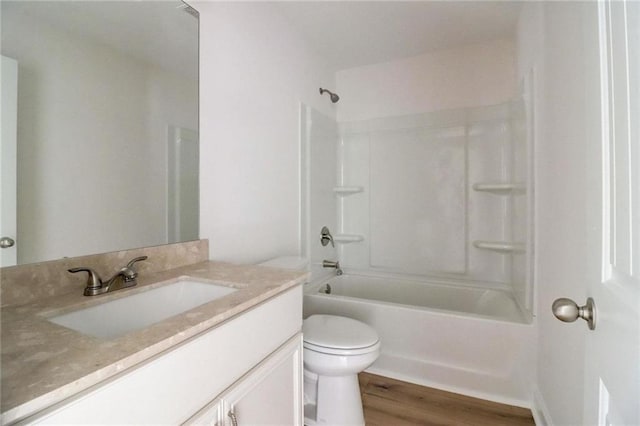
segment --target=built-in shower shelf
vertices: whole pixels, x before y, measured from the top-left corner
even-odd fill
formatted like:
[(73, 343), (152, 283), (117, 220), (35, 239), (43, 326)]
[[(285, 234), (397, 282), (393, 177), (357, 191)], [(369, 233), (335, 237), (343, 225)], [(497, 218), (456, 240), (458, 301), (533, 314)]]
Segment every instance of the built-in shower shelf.
[(505, 194), (512, 192), (525, 192), (526, 188), (525, 184), (521, 183), (476, 183), (472, 186), (475, 191), (488, 192), (496, 193)]
[(473, 242), (473, 246), (479, 249), (483, 249), (490, 250), (502, 253), (521, 253), (525, 252), (525, 246), (523, 243), (519, 243), (500, 241), (487, 241), (477, 240)]
[(333, 236), (334, 241), (338, 243), (346, 243), (361, 242), (365, 239), (363, 235), (353, 234), (338, 234)]
[(337, 186), (339, 187), (334, 187), (333, 190), (335, 194), (344, 196), (353, 194), (363, 192), (364, 188), (361, 186)]

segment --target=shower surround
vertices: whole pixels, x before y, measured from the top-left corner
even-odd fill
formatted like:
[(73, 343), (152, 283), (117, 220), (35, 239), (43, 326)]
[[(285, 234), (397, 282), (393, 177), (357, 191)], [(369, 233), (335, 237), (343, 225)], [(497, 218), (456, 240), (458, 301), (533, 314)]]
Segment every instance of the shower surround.
[[(308, 107), (301, 107), (303, 146), (303, 206), (302, 229), (310, 229), (303, 239), (305, 251), (310, 254), (314, 281), (305, 287), (304, 316), (321, 313), (354, 317), (376, 328), (382, 339), (381, 357), (369, 370), (394, 378), (515, 405), (528, 406), (534, 336), (533, 320), (531, 219), (532, 197), (529, 123), (531, 119), (525, 81), (520, 97), (495, 105), (338, 123)], [(332, 279), (317, 265), (329, 255), (338, 259), (346, 275)], [(321, 225), (328, 225), (333, 233), (337, 252), (328, 251), (315, 240)]]
[(527, 271), (528, 257), (527, 228), (528, 216), (527, 143), (518, 123), (524, 117), (521, 99), (494, 106), (460, 109), (352, 122), (340, 124), (338, 183), (336, 192), (340, 234), (353, 237), (338, 248), (341, 265), (355, 273), (373, 274), (380, 273), (406, 278), (444, 281), (452, 284), (510, 291), (525, 315), (530, 320), (532, 305), (530, 280)]

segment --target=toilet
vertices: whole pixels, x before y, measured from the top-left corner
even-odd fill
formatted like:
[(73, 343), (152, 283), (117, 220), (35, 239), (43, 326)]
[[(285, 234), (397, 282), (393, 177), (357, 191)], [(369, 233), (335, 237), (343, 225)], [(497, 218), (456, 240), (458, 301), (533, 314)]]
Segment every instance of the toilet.
[(363, 411), (357, 374), (371, 365), (379, 357), (380, 343), (376, 330), (361, 322), (350, 318), (331, 315), (312, 315), (303, 322), (303, 344), (305, 419), (305, 425), (364, 425)]
[[(305, 426), (322, 425), (333, 426), (344, 425), (363, 426), (364, 422), (362, 403), (357, 375), (376, 361), (380, 352), (380, 342), (377, 332), (365, 323), (346, 317), (331, 315), (312, 315), (303, 321), (304, 402), (304, 422)], [(260, 264), (264, 266), (289, 269), (304, 269), (308, 266), (306, 259), (297, 257), (279, 257)]]

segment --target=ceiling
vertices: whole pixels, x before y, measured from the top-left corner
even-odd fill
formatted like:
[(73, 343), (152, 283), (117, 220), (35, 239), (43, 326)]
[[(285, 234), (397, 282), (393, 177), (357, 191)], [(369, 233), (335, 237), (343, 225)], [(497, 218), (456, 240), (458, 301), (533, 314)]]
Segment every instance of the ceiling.
[[(326, 59), (334, 70), (338, 70), (413, 56), (435, 50), (514, 37), (520, 4), (516, 1), (285, 1), (272, 3), (312, 47), (315, 51)], [(182, 4), (180, 0), (160, 1), (11, 1), (2, 0), (2, 9), (30, 15), (71, 32), (95, 39), (134, 56), (176, 72), (197, 69), (198, 35), (198, 20), (176, 7)]]
[(520, 4), (516, 1), (449, 1), (305, 1), (277, 3), (278, 9), (315, 49), (317, 53), (325, 57), (335, 70), (344, 69), (418, 55), (429, 51), (514, 37)]
[(192, 75), (197, 75), (198, 57), (198, 19), (177, 8), (183, 4), (180, 0), (162, 1), (8, 1), (2, 0), (2, 13), (16, 13), (25, 14), (76, 36), (95, 40), (134, 57), (180, 74), (185, 74), (186, 69)]

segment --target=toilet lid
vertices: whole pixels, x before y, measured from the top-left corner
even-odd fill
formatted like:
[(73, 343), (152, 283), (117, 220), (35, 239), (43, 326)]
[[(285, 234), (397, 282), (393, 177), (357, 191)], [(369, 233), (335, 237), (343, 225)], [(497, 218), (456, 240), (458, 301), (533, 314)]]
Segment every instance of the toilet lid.
[(377, 343), (379, 339), (375, 330), (366, 324), (350, 318), (330, 315), (313, 315), (303, 321), (303, 328), (304, 342), (317, 346), (328, 348), (341, 349), (353, 349), (369, 347)]

